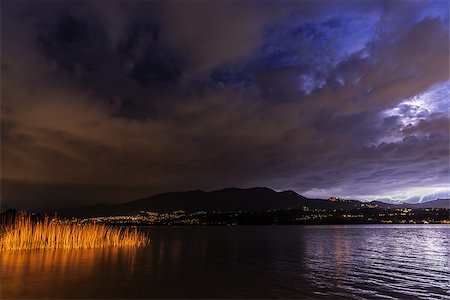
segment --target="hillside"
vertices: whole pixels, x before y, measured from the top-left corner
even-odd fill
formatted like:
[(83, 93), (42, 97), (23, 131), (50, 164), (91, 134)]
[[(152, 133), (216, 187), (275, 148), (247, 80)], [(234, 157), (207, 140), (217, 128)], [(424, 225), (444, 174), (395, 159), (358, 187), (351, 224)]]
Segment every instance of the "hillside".
[(271, 189), (263, 187), (257, 187), (255, 188), (242, 189), (236, 188), (227, 188), (216, 191), (208, 192), (197, 190), (182, 192), (173, 192), (160, 194), (150, 197), (116, 205), (96, 205), (78, 208), (78, 209), (62, 212), (61, 215), (72, 216), (104, 216), (133, 214), (141, 211), (164, 212), (169, 212), (182, 210), (188, 213), (203, 211), (207, 212), (218, 211), (222, 212), (233, 211), (253, 211), (298, 209), (306, 206), (312, 209), (325, 209), (348, 210), (359, 208), (366, 205), (372, 205), (382, 209), (391, 208), (411, 208), (415, 209), (424, 208), (450, 208), (450, 199), (441, 199), (424, 203), (416, 204), (401, 203), (399, 204), (390, 204), (378, 201), (367, 202), (363, 202), (355, 200), (343, 200), (333, 201), (322, 199), (309, 199), (300, 195), (293, 191), (289, 191), (277, 192)]
[(277, 192), (269, 188), (258, 187), (246, 189), (230, 188), (209, 192), (198, 190), (183, 192), (162, 193), (154, 196), (138, 200), (117, 205), (98, 205), (79, 208), (79, 209), (64, 213), (65, 215), (86, 216), (116, 215), (133, 213), (141, 211), (168, 212), (178, 210), (184, 210), (185, 212), (212, 211), (257, 211), (273, 209), (298, 209), (308, 199), (292, 191)]

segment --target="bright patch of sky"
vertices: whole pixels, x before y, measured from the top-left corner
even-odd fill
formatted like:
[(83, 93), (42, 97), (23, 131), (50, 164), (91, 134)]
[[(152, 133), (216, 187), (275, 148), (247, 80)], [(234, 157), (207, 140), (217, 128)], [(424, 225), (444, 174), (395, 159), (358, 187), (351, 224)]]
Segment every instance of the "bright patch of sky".
[(318, 88), (323, 88), (321, 87), (325, 86), (326, 82), (323, 78), (318, 78), (314, 76), (308, 75), (301, 75), (299, 78), (301, 88), (305, 94), (309, 95), (314, 90)]
[(379, 18), (379, 14), (368, 15), (330, 16), (326, 19), (303, 21), (299, 21), (294, 18), (279, 27), (274, 27), (267, 31), (266, 35), (267, 41), (261, 49), (258, 59), (259, 65), (271, 68), (290, 66), (296, 66), (314, 64), (315, 68), (329, 69), (347, 57), (365, 48), (366, 44), (374, 38)]
[(373, 39), (379, 18), (379, 16), (375, 14), (376, 15), (363, 16), (356, 18), (346, 18), (328, 21), (319, 25), (319, 29), (321, 27), (324, 37), (326, 37), (327, 41), (326, 47), (330, 47), (330, 42), (335, 48), (333, 50), (335, 53), (337, 62), (355, 53), (364, 49), (367, 43)]
[[(450, 100), (450, 81), (445, 83), (436, 85), (424, 92), (408, 99), (403, 100), (396, 106), (386, 110), (381, 113), (381, 118), (398, 117), (399, 125), (404, 128), (418, 125), (419, 122), (428, 118), (433, 114), (448, 114), (450, 107), (449, 98)], [(394, 142), (401, 141), (403, 137), (401, 130), (395, 130), (389, 135), (382, 138), (379, 142)]]
[(419, 16), (419, 21), (424, 19), (428, 17), (438, 17), (444, 20), (448, 19), (450, 10), (449, 7), (449, 2), (445, 0), (441, 0), (443, 1), (429, 1), (428, 3), (423, 9), (420, 15)]
[(415, 187), (409, 188), (402, 190), (397, 191), (393, 191), (388, 194), (382, 195), (355, 196), (355, 198), (360, 199), (366, 201), (373, 201), (377, 200), (384, 201), (388, 200), (390, 202), (409, 202), (420, 203), (425, 202), (436, 199), (448, 199), (450, 196), (450, 188), (447, 186), (441, 186), (439, 187)]
[(426, 186), (428, 187), (414, 187), (401, 190), (396, 190), (377, 195), (357, 195), (345, 194), (344, 189), (340, 188), (328, 189), (313, 189), (300, 193), (304, 196), (310, 198), (317, 198), (326, 199), (333, 196), (339, 197), (343, 199), (348, 199), (364, 201), (381, 201), (395, 203), (407, 202), (412, 203), (420, 203), (438, 199), (446, 199), (450, 198), (450, 187), (446, 186), (438, 186), (432, 187)]

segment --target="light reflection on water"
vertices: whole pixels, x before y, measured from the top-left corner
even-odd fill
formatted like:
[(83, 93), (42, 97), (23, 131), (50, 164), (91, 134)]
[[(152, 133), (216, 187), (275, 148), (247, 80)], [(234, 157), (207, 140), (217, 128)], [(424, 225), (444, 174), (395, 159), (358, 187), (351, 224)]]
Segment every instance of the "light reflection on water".
[(320, 294), (334, 294), (345, 298), (408, 299), (448, 299), (450, 295), (450, 271), (449, 267), (450, 249), (450, 227), (433, 225), (425, 226), (407, 226), (343, 226), (335, 227), (331, 236), (328, 228), (318, 228), (315, 233), (311, 235), (306, 244), (306, 273), (313, 284), (319, 287)]
[[(111, 248), (109, 249), (65, 250), (5, 251), (1, 253), (1, 298), (30, 298), (75, 297), (79, 295), (85, 297), (97, 297), (97, 291), (100, 296), (104, 293), (99, 288), (104, 288), (103, 284), (107, 283), (105, 276), (108, 276), (108, 272), (119, 272), (124, 283), (134, 272), (136, 263), (136, 248)], [(84, 289), (78, 291), (75, 289)]]
[(151, 243), (148, 247), (77, 250), (1, 252), (0, 298), (217, 298), (282, 298), (311, 299), (321, 298), (386, 299), (448, 299), (450, 291), (450, 226), (440, 225), (357, 225), (353, 226), (251, 226), (229, 227), (156, 227), (147, 228), (151, 237)]

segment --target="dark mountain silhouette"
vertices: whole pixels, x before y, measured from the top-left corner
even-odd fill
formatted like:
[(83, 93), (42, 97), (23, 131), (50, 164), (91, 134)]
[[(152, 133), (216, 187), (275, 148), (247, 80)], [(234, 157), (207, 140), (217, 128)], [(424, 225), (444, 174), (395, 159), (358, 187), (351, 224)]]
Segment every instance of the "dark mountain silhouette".
[(348, 210), (359, 208), (366, 204), (376, 205), (380, 208), (449, 208), (450, 203), (450, 199), (443, 199), (417, 204), (390, 204), (378, 201), (367, 202), (363, 202), (355, 200), (339, 200), (333, 201), (322, 199), (309, 199), (300, 195), (293, 191), (287, 191), (277, 192), (271, 189), (262, 187), (243, 189), (235, 188), (227, 188), (216, 191), (208, 192), (197, 190), (192, 191), (163, 193), (150, 197), (116, 205), (107, 205), (101, 204), (73, 209), (69, 211), (62, 212), (61, 215), (68, 216), (104, 216), (133, 214), (141, 211), (162, 212), (170, 212), (178, 210), (182, 210), (189, 213), (203, 211), (207, 212), (218, 211), (222, 212), (231, 211), (255, 211), (272, 210), (299, 209), (305, 207), (312, 209), (325, 209)]
[(93, 216), (127, 214), (143, 211), (162, 212), (169, 212), (179, 210), (183, 210), (190, 213), (193, 212), (204, 211), (208, 212), (217, 211), (258, 211), (272, 209), (297, 209), (301, 207), (301, 203), (308, 199), (292, 191), (277, 192), (268, 188), (257, 187), (246, 189), (230, 188), (209, 192), (198, 190), (183, 192), (162, 193), (151, 197), (138, 200), (117, 205), (97, 205), (85, 207), (69, 212), (64, 212), (65, 215), (86, 216)]

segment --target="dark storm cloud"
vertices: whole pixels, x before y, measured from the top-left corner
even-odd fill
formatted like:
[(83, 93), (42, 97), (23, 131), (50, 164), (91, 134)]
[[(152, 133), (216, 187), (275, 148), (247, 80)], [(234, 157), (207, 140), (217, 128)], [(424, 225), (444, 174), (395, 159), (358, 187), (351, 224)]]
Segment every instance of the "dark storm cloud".
[[(293, 189), (311, 196), (355, 196), (384, 195), (410, 188), (443, 187), (448, 179), (449, 122), (444, 97), (448, 96), (448, 86), (441, 87), (449, 78), (449, 25), (447, 4), (441, 1), (407, 1), (370, 2), (334, 1), (276, 2), (272, 1), (158, 2), (111, 2), (106, 8), (102, 1), (64, 2), (6, 1), (2, 10), (2, 197), (6, 202), (36, 208), (40, 206), (70, 206), (74, 203), (127, 200), (157, 192), (184, 189), (213, 189), (228, 186), (250, 186), (263, 185), (279, 189)], [(414, 105), (404, 102), (418, 96)]]

